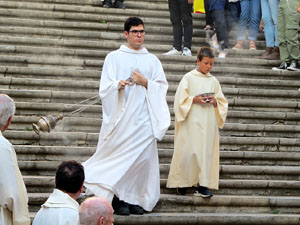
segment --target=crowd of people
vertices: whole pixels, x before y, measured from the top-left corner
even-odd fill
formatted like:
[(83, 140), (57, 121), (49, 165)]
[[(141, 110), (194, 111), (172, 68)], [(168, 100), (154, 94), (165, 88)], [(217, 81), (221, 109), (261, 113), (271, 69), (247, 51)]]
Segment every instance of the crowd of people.
[[(205, 30), (211, 30), (215, 33), (212, 37), (211, 45), (218, 53), (218, 58), (225, 58), (229, 50), (228, 37), (229, 33), (235, 26), (236, 34), (236, 42), (232, 49), (239, 50), (246, 48), (252, 50), (256, 50), (257, 37), (260, 29), (264, 31), (266, 46), (265, 52), (257, 58), (271, 60), (281, 60), (282, 64), (278, 67), (271, 68), (274, 70), (281, 70), (300, 71), (299, 58), (300, 60), (298, 35), (300, 4), (299, 0), (204, 0), (206, 23)], [(191, 47), (193, 32), (192, 7), (194, 0), (169, 0), (170, 19), (173, 27), (173, 48), (163, 55), (179, 55), (192, 56)], [(249, 42), (249, 47), (246, 47), (246, 36)], [(182, 47), (182, 35), (184, 40), (184, 43)]]

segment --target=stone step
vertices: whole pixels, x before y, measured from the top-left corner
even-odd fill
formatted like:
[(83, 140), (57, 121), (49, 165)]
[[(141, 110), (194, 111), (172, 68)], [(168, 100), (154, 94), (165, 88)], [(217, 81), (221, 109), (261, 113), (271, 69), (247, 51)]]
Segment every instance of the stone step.
[[(220, 159), (221, 165), (234, 165), (269, 166), (300, 166), (300, 152), (295, 152), (291, 151), (285, 152), (268, 152), (240, 151), (229, 151), (223, 150), (221, 145), (220, 154)], [(71, 158), (78, 161), (84, 161), (88, 159), (96, 150), (96, 146), (89, 147), (87, 146), (82, 147), (80, 146), (52, 146), (16, 145), (14, 147), (17, 153), (19, 161), (59, 161), (68, 160)], [(160, 163), (165, 164), (170, 164), (173, 153), (173, 149), (158, 149)]]
[[(23, 46), (21, 42), (16, 45), (0, 45), (0, 54), (11, 55), (23, 56), (30, 55), (38, 55), (54, 57), (60, 58), (65, 57), (74, 57), (76, 62), (76, 59), (86, 60), (97, 59), (97, 60), (106, 58), (104, 57), (111, 51), (107, 50), (79, 49), (67, 49), (53, 46), (49, 47), (26, 46), (24, 41)], [(267, 68), (269, 69), (273, 66), (277, 66), (279, 62), (272, 60), (273, 61), (253, 59), (244, 59), (241, 54), (239, 58), (232, 59), (230, 57), (237, 53), (233, 50), (229, 50), (229, 54), (229, 58), (220, 60), (222, 59), (215, 58), (215, 67), (232, 67), (236, 66), (238, 60), (239, 66), (247, 68), (255, 64), (257, 68)], [(167, 65), (172, 63), (177, 62), (183, 65), (190, 65), (195, 63), (196, 57), (167, 56), (158, 54), (158, 58), (160, 59), (162, 63)], [(292, 75), (294, 73), (290, 72), (288, 73)], [(277, 74), (273, 72), (273, 76)], [(260, 75), (261, 78), (264, 75)], [(177, 74), (180, 75), (178, 71)]]
[[(32, 37), (32, 35), (16, 35), (12, 36), (5, 33), (0, 34), (0, 45), (23, 45), (36, 47), (45, 46), (45, 42), (48, 46), (56, 48), (58, 47), (68, 49), (78, 50), (82, 49), (89, 50), (102, 50), (111, 51), (119, 48), (123, 44), (125, 43), (125, 39), (121, 38), (121, 34), (114, 34), (112, 35), (119, 39), (115, 40), (111, 39), (109, 34), (103, 33), (103, 37), (106, 37), (106, 39), (96, 40), (72, 39), (59, 36), (52, 38), (39, 36), (37, 37)], [(255, 59), (256, 56), (260, 55), (264, 51), (259, 51), (243, 50), (239, 51), (235, 50), (229, 50), (228, 58), (224, 59), (217, 59), (216, 62), (225, 62), (221, 65), (226, 66), (228, 62), (234, 63), (230, 59), (232, 57), (239, 60), (242, 67), (247, 67), (246, 61), (250, 59), (250, 63), (252, 60), (255, 66), (266, 67), (266, 65), (270, 65), (270, 67), (280, 64), (280, 61), (275, 61)], [(153, 41), (146, 41), (144, 46), (152, 53), (156, 54), (160, 54), (164, 53), (172, 48), (172, 43), (157, 43), (157, 37), (149, 35), (149, 39), (153, 39)], [(200, 46), (206, 45), (204, 39), (199, 39), (200, 44), (193, 46), (192, 49), (193, 54), (195, 55)], [(166, 58), (170, 58), (172, 56), (163, 56)], [(181, 56), (177, 56), (177, 58), (184, 58)]]
[[(76, 81), (61, 80), (29, 79), (18, 79), (20, 80), (5, 78), (0, 82), (0, 84), (7, 85), (8, 89), (2, 88), (0, 87), (0, 92), (5, 93), (12, 97), (15, 101), (26, 102), (37, 102), (66, 103), (71, 103), (76, 104), (93, 97), (97, 97), (97, 93), (99, 88), (99, 81), (89, 82), (85, 82), (82, 86), (82, 82)], [(223, 92), (228, 100), (235, 99), (242, 99), (275, 100), (283, 102), (298, 100), (300, 96), (300, 90), (275, 90), (270, 89), (266, 90), (255, 88), (244, 88), (228, 87), (224, 84)], [(169, 85), (168, 93), (167, 94), (170, 102), (174, 96), (178, 85)], [(23, 87), (21, 85), (19, 90), (14, 90), (14, 85), (21, 83), (25, 80)], [(28, 90), (29, 83), (30, 81), (33, 87)], [(72, 91), (75, 89), (79, 91), (76, 92)], [(90, 100), (85, 104), (89, 104)], [(89, 85), (87, 90), (86, 85)], [(99, 98), (99, 105), (101, 100)], [(86, 90), (81, 92), (80, 90)]]
[[(1, 29), (6, 29), (9, 34), (14, 30), (14, 35), (20, 34), (20, 27), (25, 27), (29, 29), (28, 31), (21, 29), (26, 34), (30, 33), (30, 29), (34, 32), (45, 35), (49, 35), (54, 32), (59, 34), (59, 37), (78, 36), (84, 35), (88, 30), (91, 34), (90, 37), (84, 37), (87, 39), (98, 37), (100, 35), (92, 31), (102, 32), (103, 31), (111, 32), (113, 33), (112, 38), (108, 35), (103, 34), (102, 38), (107, 38), (107, 40), (111, 40), (117, 37), (118, 38), (122, 34), (124, 29), (123, 24), (116, 23), (113, 21), (107, 22), (103, 20), (96, 23), (91, 21), (80, 21), (72, 22), (72, 20), (60, 21), (62, 20), (51, 20), (51, 18), (44, 19), (40, 18), (36, 19), (25, 18), (13, 17), (11, 16), (9, 21), (6, 20), (6, 17), (0, 17), (0, 25), (3, 25)], [(161, 27), (160, 24), (145, 24), (147, 31), (146, 39), (152, 41), (147, 37), (150, 35), (156, 35), (156, 41), (164, 40), (167, 34), (168, 36), (172, 35), (172, 26), (164, 27), (166, 26)], [(193, 35), (193, 43), (197, 43), (197, 40), (203, 42), (204, 38), (207, 43), (211, 40), (207, 37), (207, 33), (202, 28), (198, 29), (199, 26), (194, 26)], [(262, 33), (258, 35), (257, 47), (265, 47), (264, 39), (264, 35)], [(239, 51), (233, 50), (231, 51), (239, 54), (247, 52), (250, 55), (258, 55), (256, 54), (264, 51), (257, 51), (241, 50)], [(229, 41), (230, 45), (235, 44), (235, 38), (236, 34), (232, 33), (229, 37)], [(248, 41), (245, 41), (245, 49), (249, 45)], [(41, 30), (34, 30), (34, 28), (38, 28)], [(169, 44), (172, 44), (169, 38)], [(12, 27), (10, 29), (4, 27)], [(73, 33), (77, 30), (77, 34)], [(209, 34), (211, 37), (212, 33)], [(80, 30), (78, 33), (78, 28)], [(159, 39), (157, 35), (159, 35)], [(244, 55), (245, 57), (248, 55)]]
[[(300, 182), (297, 180), (272, 180), (238, 179), (220, 178), (219, 183), (219, 190), (213, 190), (214, 195), (233, 195), (238, 196), (242, 195), (253, 196), (253, 195), (260, 196), (296, 196), (300, 197), (299, 188)], [(54, 187), (54, 179), (55, 169), (59, 162), (52, 162), (51, 165), (52, 169), (48, 167), (48, 174), (46, 174), (46, 170), (41, 168), (42, 167), (41, 163), (34, 164), (36, 168), (35, 170), (40, 170), (38, 174), (24, 169), (25, 164), (20, 161), (20, 167), (23, 174), (23, 178), (27, 188), (27, 191), (32, 194), (36, 193), (40, 193), (47, 194), (51, 193)], [(176, 189), (172, 188), (166, 188), (167, 179), (161, 178), (160, 182), (161, 192), (163, 194), (172, 194), (176, 195)], [(195, 192), (195, 188), (188, 188), (187, 194), (191, 194)], [(47, 162), (44, 166), (45, 167), (51, 163)]]
[[(196, 225), (251, 225), (255, 224), (266, 225), (297, 225), (300, 218), (298, 215), (282, 214), (277, 215), (275, 214), (262, 214), (252, 213), (244, 214), (240, 213), (234, 214), (232, 212), (224, 213), (204, 213), (191, 212), (187, 213), (151, 213), (140, 216), (131, 216), (127, 217), (123, 216), (114, 216), (115, 220), (114, 224), (119, 225), (137, 225), (135, 224), (144, 225), (160, 224), (169, 225), (185, 224)], [(273, 212), (278, 213), (278, 210)]]
[[(300, 126), (298, 125), (276, 124), (272, 125), (266, 124), (241, 124), (237, 122), (229, 123), (225, 123), (224, 128), (220, 130), (220, 135), (225, 137), (228, 136), (233, 136), (256, 137), (258, 138), (263, 137), (278, 137), (299, 138), (300, 134)], [(58, 122), (54, 132), (83, 132), (98, 133), (100, 129), (102, 121), (99, 114), (94, 115), (94, 117), (88, 118), (86, 117), (72, 116), (65, 114), (63, 121)], [(37, 123), (40, 117), (37, 115), (35, 116), (16, 116), (13, 118), (13, 122), (10, 128), (11, 130), (28, 131), (32, 130), (32, 123)], [(167, 134), (174, 134), (174, 121), (172, 121)]]
[[(55, 2), (50, 2), (52, 3), (42, 1), (36, 2), (38, 1), (30, 1), (26, 2), (18, 1), (1, 1), (0, 6), (6, 8), (26, 9), (35, 10), (51, 11), (62, 12), (80, 12), (85, 14), (90, 13), (97, 13), (101, 12), (108, 15), (119, 14), (121, 13), (130, 16), (129, 12), (133, 13), (137, 13), (144, 16), (155, 17), (161, 15), (161, 17), (165, 17), (169, 18), (168, 8), (168, 4), (166, 2), (154, 3), (148, 2), (127, 1), (123, 4), (126, 6), (126, 10), (115, 9), (113, 8), (108, 10), (105, 8), (99, 7), (101, 5), (99, 0), (93, 3), (92, 5), (88, 4), (83, 4), (79, 6), (75, 4), (71, 4), (66, 2), (59, 2), (59, 5)], [(143, 14), (144, 10), (148, 10), (148, 13)], [(197, 17), (204, 17), (200, 13)], [(149, 13), (149, 11), (153, 11), (153, 14)], [(160, 11), (162, 14), (158, 14)], [(96, 5), (97, 7), (92, 7)]]
[[(62, 146), (66, 145), (89, 146), (93, 146), (97, 144), (98, 137), (98, 133), (80, 132), (60, 132), (42, 133), (39, 135), (36, 134), (28, 128), (24, 131), (9, 130), (5, 132), (4, 136), (8, 139), (15, 145), (24, 144), (43, 145)], [(232, 150), (244, 150), (253, 151), (257, 150), (264, 151), (268, 150), (287, 151), (288, 149), (298, 151), (297, 148), (299, 148), (300, 143), (298, 138), (272, 137), (244, 137), (244, 135), (237, 136), (220, 136), (220, 142), (223, 149)], [(173, 135), (167, 134), (158, 144), (159, 148), (173, 148)]]
[[(98, 92), (99, 84), (99, 78), (101, 71), (71, 70), (47, 68), (39, 67), (41, 68), (16, 67), (2, 66), (0, 69), (0, 76), (4, 77), (0, 81), (0, 88), (12, 89), (18, 87), (17, 89), (28, 89), (45, 90), (49, 89), (54, 90), (59, 90), (70, 91), (75, 89), (78, 91), (90, 91), (91, 88)], [(300, 81), (273, 79), (275, 80), (262, 79), (246, 78), (222, 76), (218, 76), (216, 76), (224, 88), (233, 88), (229, 94), (234, 95), (236, 98), (239, 94), (244, 95), (250, 94), (264, 97), (270, 94), (275, 95), (286, 98), (288, 96), (294, 97), (299, 97), (300, 93), (298, 89), (300, 85)], [(171, 64), (164, 64), (164, 67), (167, 72), (166, 76), (170, 86), (169, 90), (175, 93), (178, 83), (181, 79), (185, 71), (182, 71), (182, 75), (175, 75), (171, 74)], [(86, 81), (82, 82), (74, 79), (74, 80), (67, 79), (64, 75), (71, 77), (88, 77)], [(58, 75), (53, 75), (52, 79), (48, 79), (52, 71)], [(253, 89), (254, 87), (257, 91), (246, 90), (238, 89), (240, 88)], [(98, 76), (98, 77), (90, 81), (89, 77)], [(220, 69), (216, 67), (212, 73), (216, 72)], [(21, 77), (15, 76), (15, 74), (20, 74)], [(279, 87), (285, 91), (278, 90)], [(25, 64), (28, 59), (24, 59)], [(227, 68), (228, 71), (233, 68)], [(291, 92), (287, 92), (287, 90), (291, 90)], [(185, 66), (186, 69), (190, 66)], [(38, 75), (34, 76), (35, 72)], [(45, 75), (44, 79), (41, 78)], [(273, 91), (269, 90), (273, 88)], [(192, 70), (192, 68), (188, 71)], [(73, 76), (69, 75), (73, 74)]]
[[(272, 213), (294, 214), (298, 214), (300, 209), (299, 201), (299, 197), (289, 197), (257, 196), (232, 196), (216, 195), (209, 199), (204, 199), (200, 197), (192, 196), (188, 195), (184, 196), (180, 196), (167, 194), (162, 194), (156, 207), (154, 208), (153, 213), (189, 213), (187, 212), (202, 213), (255, 213), (259, 214), (266, 213), (272, 214)], [(38, 205), (43, 204), (49, 195), (48, 193), (40, 194), (29, 193), (29, 202), (32, 206), (31, 208), (35, 211), (39, 209)]]
[[(233, 165), (220, 165), (220, 179), (232, 181), (230, 180), (248, 180), (250, 181), (255, 180), (259, 180), (262, 182), (274, 181), (276, 180), (284, 182), (295, 182), (299, 184), (298, 180), (300, 175), (300, 170), (298, 166), (261, 166)], [(34, 161), (19, 161), (19, 166), (23, 174), (26, 175), (53, 175), (57, 167), (61, 161), (40, 161), (38, 160)], [(160, 164), (161, 179), (167, 179), (169, 172), (170, 164)], [(36, 174), (34, 170), (38, 170), (38, 173)], [(78, 161), (83, 162), (84, 158)]]
[[(28, 37), (55, 39), (73, 40), (88, 41), (106, 41), (110, 42), (113, 40), (119, 43), (123, 43), (125, 40), (122, 30), (117, 33), (114, 31), (110, 32), (106, 30), (104, 26), (102, 30), (92, 31), (88, 30), (86, 31), (70, 30), (66, 30), (62, 28), (59, 29), (35, 27), (24, 27), (20, 25), (12, 26), (6, 26), (0, 26), (0, 34), (5, 35), (10, 35), (14, 37)], [(161, 45), (165, 49), (170, 49), (171, 45), (169, 36), (165, 35), (158, 37), (157, 33), (151, 33), (151, 28), (147, 34), (145, 38), (146, 46), (150, 44), (157, 44)], [(199, 36), (201, 37), (195, 35), (192, 42), (193, 47), (192, 51), (195, 56), (199, 47), (198, 46), (209, 45), (209, 40), (204, 36)], [(234, 50), (228, 50), (228, 58), (232, 57), (236, 58), (242, 52)], [(264, 50), (257, 50), (255, 55), (263, 54)], [(229, 40), (229, 44), (233, 46), (235, 44), (235, 40)], [(272, 60), (271, 63), (278, 63), (278, 59), (277, 61)], [(258, 41), (258, 44), (262, 45), (263, 44)], [(249, 58), (249, 56), (245, 55), (243, 56)], [(5, 43), (8, 41), (2, 41)], [(245, 50), (248, 52), (250, 50)]]

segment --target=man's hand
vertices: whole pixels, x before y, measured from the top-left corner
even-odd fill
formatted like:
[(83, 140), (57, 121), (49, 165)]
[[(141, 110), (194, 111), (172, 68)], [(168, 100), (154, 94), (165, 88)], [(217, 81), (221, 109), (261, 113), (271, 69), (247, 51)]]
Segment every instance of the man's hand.
[(188, 3), (191, 4), (195, 1), (193, 0), (188, 0)]
[(119, 89), (124, 89), (127, 84), (128, 86), (128, 82), (123, 80), (120, 80), (118, 85)]
[(148, 85), (148, 81), (139, 71), (135, 70), (134, 70), (131, 75), (131, 77), (135, 82), (137, 85), (141, 85), (145, 87), (146, 89)]
[(297, 12), (300, 13), (300, 0), (297, 7)]

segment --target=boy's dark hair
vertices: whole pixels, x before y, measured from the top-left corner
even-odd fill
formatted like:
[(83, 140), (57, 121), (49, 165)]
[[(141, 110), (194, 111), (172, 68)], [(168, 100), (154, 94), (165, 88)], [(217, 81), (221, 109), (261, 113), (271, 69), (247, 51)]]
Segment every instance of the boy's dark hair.
[(136, 17), (130, 17), (125, 21), (124, 26), (124, 31), (125, 31), (129, 32), (131, 27), (134, 26), (144, 25), (143, 21), (140, 18)]
[(203, 46), (205, 47), (202, 47), (198, 50), (197, 57), (200, 61), (205, 57), (212, 58), (214, 58), (214, 55), (213, 50), (209, 47), (207, 46)]
[(82, 186), (83, 183), (85, 178), (83, 166), (77, 162), (73, 160), (71, 161), (65, 161), (60, 164), (57, 169), (55, 178), (56, 188), (63, 191), (74, 194), (78, 192)]

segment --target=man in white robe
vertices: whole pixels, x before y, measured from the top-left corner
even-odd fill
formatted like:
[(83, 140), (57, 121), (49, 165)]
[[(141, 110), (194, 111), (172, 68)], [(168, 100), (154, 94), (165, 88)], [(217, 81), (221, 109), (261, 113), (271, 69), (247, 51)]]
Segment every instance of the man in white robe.
[(112, 201), (114, 195), (120, 199), (122, 211), (115, 207), (116, 213), (124, 215), (133, 214), (143, 214), (142, 210), (151, 211), (158, 201), (160, 194), (160, 182), (157, 146), (157, 140), (161, 140), (170, 125), (170, 116), (168, 106), (166, 102), (166, 95), (168, 84), (161, 64), (157, 57), (149, 53), (143, 45), (145, 32), (143, 21), (135, 17), (130, 17), (124, 24), (124, 34), (127, 40), (127, 45), (122, 45), (119, 49), (108, 54), (105, 60), (102, 72), (99, 91), (102, 102), (103, 119), (96, 152), (91, 158), (84, 163), (86, 175), (85, 185), (87, 189), (87, 194), (92, 194)]
[(6, 130), (10, 124), (15, 111), (15, 105), (13, 100), (6, 95), (0, 93), (0, 162), (0, 225), (30, 225), (30, 219), (28, 209), (28, 198), (26, 188), (20, 171), (17, 163), (17, 159), (15, 151), (13, 147), (9, 141), (2, 136), (2, 132)]
[(77, 201), (76, 201), (82, 191), (83, 187), (84, 177), (84, 171), (83, 166), (75, 161), (65, 161), (60, 164), (57, 169), (55, 178), (55, 182), (56, 188), (43, 205), (35, 217), (33, 221), (32, 225), (77, 225), (79, 221), (79, 205)]

